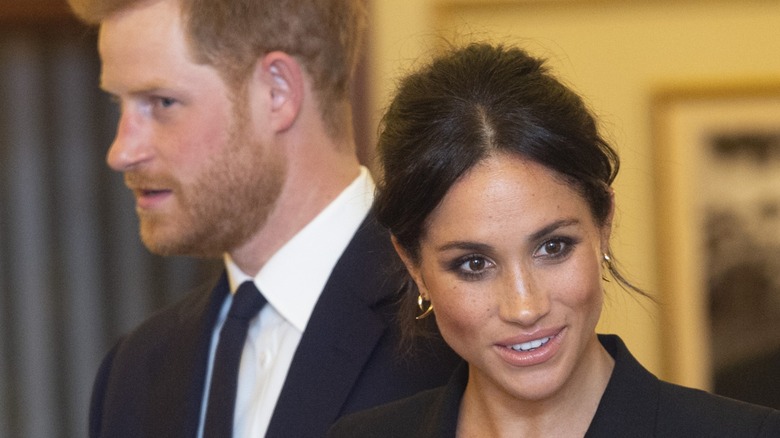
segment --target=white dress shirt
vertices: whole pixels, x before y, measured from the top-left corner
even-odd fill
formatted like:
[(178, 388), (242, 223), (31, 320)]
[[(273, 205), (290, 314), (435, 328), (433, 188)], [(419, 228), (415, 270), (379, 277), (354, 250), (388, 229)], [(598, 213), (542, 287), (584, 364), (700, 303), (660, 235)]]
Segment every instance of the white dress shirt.
[(202, 437), (212, 369), (220, 332), (236, 290), (241, 283), (253, 280), (268, 302), (257, 317), (251, 321), (241, 360), (234, 423), (234, 437), (240, 438), (261, 437), (265, 434), (294, 355), (315, 305), (334, 267), (368, 212), (373, 201), (374, 183), (366, 168), (361, 166), (360, 175), (328, 206), (279, 250), (263, 267), (254, 279), (242, 272), (226, 253), (225, 262), (231, 293), (223, 304), (212, 337), (198, 435)]

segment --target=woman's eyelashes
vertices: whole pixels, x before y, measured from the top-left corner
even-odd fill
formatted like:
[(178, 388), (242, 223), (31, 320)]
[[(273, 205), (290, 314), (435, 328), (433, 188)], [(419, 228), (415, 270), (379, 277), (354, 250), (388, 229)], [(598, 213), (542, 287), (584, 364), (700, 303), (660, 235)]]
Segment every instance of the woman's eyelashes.
[[(468, 281), (474, 281), (482, 279), (490, 272), (496, 268), (497, 264), (490, 258), (482, 254), (471, 253), (467, 255), (455, 258), (445, 265), (447, 270), (453, 272), (461, 278)], [(546, 239), (538, 245), (532, 254), (533, 260), (544, 262), (550, 262), (557, 263), (565, 260), (574, 250), (579, 242), (577, 238), (565, 236), (557, 236)]]
[(533, 255), (535, 259), (540, 259), (554, 261), (558, 261), (564, 259), (573, 251), (579, 240), (571, 237), (561, 236), (545, 239), (538, 247)]
[(457, 258), (450, 263), (449, 270), (455, 272), (457, 275), (466, 280), (477, 280), (482, 278), (494, 265), (492, 261), (484, 256), (477, 254), (469, 254), (469, 255)]

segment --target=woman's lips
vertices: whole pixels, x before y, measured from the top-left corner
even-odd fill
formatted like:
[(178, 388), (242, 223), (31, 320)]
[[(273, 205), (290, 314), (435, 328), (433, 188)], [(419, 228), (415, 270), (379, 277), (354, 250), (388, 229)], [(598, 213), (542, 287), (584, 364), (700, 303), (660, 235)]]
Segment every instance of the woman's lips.
[(517, 351), (531, 351), (539, 348), (549, 342), (553, 337), (550, 336), (534, 340), (527, 342), (522, 343), (513, 345), (509, 345), (507, 346)]
[(548, 361), (558, 352), (562, 344), (564, 331), (563, 329), (555, 329), (528, 336), (522, 336), (509, 339), (495, 345), (498, 353), (503, 360), (512, 366), (523, 367), (538, 365)]

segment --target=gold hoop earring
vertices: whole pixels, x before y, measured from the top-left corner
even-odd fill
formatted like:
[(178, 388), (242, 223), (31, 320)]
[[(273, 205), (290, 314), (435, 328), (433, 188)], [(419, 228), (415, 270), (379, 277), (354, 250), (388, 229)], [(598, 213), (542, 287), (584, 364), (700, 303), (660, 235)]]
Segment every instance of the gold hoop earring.
[(419, 294), (417, 302), (418, 302), (418, 306), (419, 308), (423, 313), (415, 317), (416, 320), (421, 320), (429, 316), (433, 311), (433, 305), (430, 301), (426, 310), (426, 307), (425, 309), (423, 304), (425, 300), (421, 294)]

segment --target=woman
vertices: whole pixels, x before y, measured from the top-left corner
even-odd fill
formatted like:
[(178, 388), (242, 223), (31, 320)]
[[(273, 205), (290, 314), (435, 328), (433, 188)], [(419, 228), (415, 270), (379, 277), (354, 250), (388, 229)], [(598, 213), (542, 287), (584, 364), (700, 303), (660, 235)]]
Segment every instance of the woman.
[(379, 221), (391, 231), (393, 242), (413, 281), (406, 299), (418, 301), (421, 315), (401, 319), (408, 332), (419, 331), (422, 318), (435, 314), (435, 324), (445, 340), (466, 362), (447, 386), (342, 419), (331, 431), (331, 437), (374, 437), (627, 436), (780, 436), (780, 413), (659, 381), (636, 361), (618, 337), (595, 334), (602, 306), (602, 280), (606, 270), (626, 287), (639, 293), (613, 268), (609, 243), (614, 206), (611, 185), (618, 171), (618, 157), (598, 133), (596, 123), (579, 97), (549, 74), (541, 61), (518, 49), (474, 44), (448, 53), (403, 81), (383, 120), (379, 151), (384, 173), (374, 208)]

